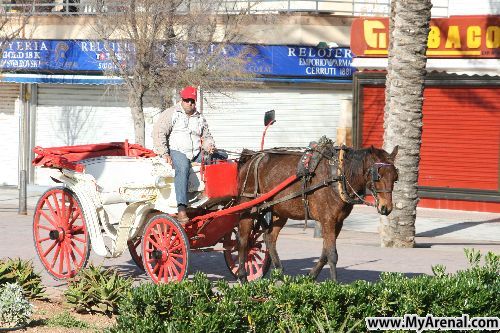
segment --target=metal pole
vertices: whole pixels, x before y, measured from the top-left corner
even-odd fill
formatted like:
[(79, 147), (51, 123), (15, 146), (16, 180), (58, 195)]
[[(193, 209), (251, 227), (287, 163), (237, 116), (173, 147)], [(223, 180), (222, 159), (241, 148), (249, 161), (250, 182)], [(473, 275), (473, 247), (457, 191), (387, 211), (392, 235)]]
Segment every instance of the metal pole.
[(21, 215), (27, 215), (27, 183), (26, 172), (27, 162), (26, 164), (27, 154), (26, 149), (28, 134), (27, 132), (29, 129), (28, 125), (27, 104), (29, 100), (29, 95), (27, 91), (27, 85), (22, 83), (21, 88), (21, 101), (20, 110), (19, 117), (20, 115), (19, 128), (19, 191), (18, 214)]
[(19, 203), (18, 214), (21, 215), (27, 215), (27, 193), (26, 174), (26, 170), (20, 170), (19, 177), (20, 181), (19, 188)]
[(314, 230), (313, 238), (322, 238), (322, 231), (321, 224), (317, 221), (315, 221)]

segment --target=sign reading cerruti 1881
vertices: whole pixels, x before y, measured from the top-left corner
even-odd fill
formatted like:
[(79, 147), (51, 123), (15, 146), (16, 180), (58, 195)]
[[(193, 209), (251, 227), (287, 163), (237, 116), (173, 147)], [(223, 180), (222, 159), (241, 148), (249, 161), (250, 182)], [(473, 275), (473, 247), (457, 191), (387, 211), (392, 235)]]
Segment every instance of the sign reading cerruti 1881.
[[(70, 72), (100, 72), (116, 69), (116, 65), (111, 60), (111, 50), (115, 53), (122, 66), (127, 66), (127, 60), (133, 62), (135, 51), (133, 44), (122, 41), (112, 41), (106, 46), (104, 42), (92, 40), (14, 40), (4, 44), (0, 43), (3, 53), (0, 59), (0, 69), (27, 73), (38, 72), (63, 73)], [(351, 67), (352, 57), (350, 49), (341, 47), (324, 49), (311, 46), (279, 45), (253, 45), (231, 44), (220, 48), (213, 44), (210, 49), (200, 49), (193, 45), (187, 47), (189, 67), (195, 66), (204, 52), (218, 52), (221, 56), (228, 57), (243, 55), (248, 61), (246, 70), (257, 75), (268, 76), (282, 76), (306, 78), (329, 78), (350, 79), (356, 68)], [(177, 51), (173, 48), (166, 52), (165, 62), (170, 65), (175, 66), (177, 62)]]
[[(500, 58), (500, 16), (458, 16), (456, 17), (431, 19), (427, 53), (427, 57), (444, 58)], [(389, 18), (360, 18), (353, 21), (351, 32), (351, 50), (358, 57), (386, 57), (388, 53), (389, 37)]]

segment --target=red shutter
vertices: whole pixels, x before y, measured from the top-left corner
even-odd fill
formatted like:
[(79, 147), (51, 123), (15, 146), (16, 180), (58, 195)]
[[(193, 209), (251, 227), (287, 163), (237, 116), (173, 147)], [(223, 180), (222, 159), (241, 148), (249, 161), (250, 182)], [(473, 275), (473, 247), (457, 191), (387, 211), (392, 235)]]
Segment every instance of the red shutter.
[[(499, 191), (500, 138), (500, 89), (496, 87), (462, 87), (447, 86), (443, 87), (426, 87), (424, 94), (423, 121), (423, 128), (419, 182), (419, 186), (441, 187), (495, 191)], [(363, 86), (363, 109), (361, 113), (361, 140), (362, 146), (382, 146), (383, 128), (384, 86)], [(464, 204), (434, 205), (442, 208), (482, 210), (485, 208), (474, 208), (464, 202)], [(500, 206), (500, 204), (493, 204), (489, 207)], [(428, 203), (433, 200), (427, 199), (423, 201)]]
[(497, 191), (499, 187), (500, 127), (500, 89), (489, 87), (430, 87), (425, 89), (424, 100), (423, 119), (424, 123), (423, 128), (419, 184), (423, 186), (460, 188)]
[(384, 119), (385, 93), (385, 86), (375, 86), (365, 85), (362, 90), (363, 96), (363, 109), (360, 114), (361, 118), (361, 146), (366, 147), (373, 145), (378, 148), (382, 148), (383, 144), (383, 135), (384, 131), (383, 127)]

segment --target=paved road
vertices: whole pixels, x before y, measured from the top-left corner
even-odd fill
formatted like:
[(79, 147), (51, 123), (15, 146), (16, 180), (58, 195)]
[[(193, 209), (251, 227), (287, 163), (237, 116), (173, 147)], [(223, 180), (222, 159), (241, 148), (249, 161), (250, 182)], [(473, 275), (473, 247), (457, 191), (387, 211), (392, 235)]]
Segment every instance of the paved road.
[[(472, 248), (500, 253), (500, 214), (480, 213), (426, 209), (419, 209), (417, 216), (417, 247), (412, 249), (380, 248), (377, 231), (379, 216), (372, 207), (358, 206), (346, 220), (338, 242), (339, 261), (338, 266), (339, 281), (346, 283), (359, 279), (371, 281), (377, 280), (381, 272), (389, 271), (402, 272), (410, 276), (417, 274), (432, 274), (431, 265), (444, 264), (450, 272), (466, 268), (467, 264), (462, 248)], [(64, 283), (53, 279), (44, 271), (35, 253), (32, 238), (32, 218), (33, 208), (40, 193), (30, 190), (29, 209), (27, 216), (17, 215), (17, 190), (10, 188), (0, 188), (0, 258), (17, 257), (32, 259), (37, 269), (41, 271), (44, 283), (50, 287), (49, 292), (59, 293), (64, 287)], [(322, 240), (313, 237), (313, 222), (309, 222), (309, 228), (303, 230), (303, 222), (291, 221), (282, 231), (278, 244), (278, 250), (287, 274), (305, 274), (311, 269), (321, 252)], [(217, 251), (207, 253), (193, 253), (191, 259), (190, 272), (202, 271), (213, 280), (223, 278), (230, 281), (235, 280), (226, 268), (222, 254)], [(91, 254), (90, 260), (96, 264), (115, 267), (124, 274), (134, 277), (138, 282), (147, 280), (146, 275), (136, 268), (128, 253), (119, 258), (104, 258)], [(319, 277), (319, 280), (327, 279), (330, 271), (325, 267)]]

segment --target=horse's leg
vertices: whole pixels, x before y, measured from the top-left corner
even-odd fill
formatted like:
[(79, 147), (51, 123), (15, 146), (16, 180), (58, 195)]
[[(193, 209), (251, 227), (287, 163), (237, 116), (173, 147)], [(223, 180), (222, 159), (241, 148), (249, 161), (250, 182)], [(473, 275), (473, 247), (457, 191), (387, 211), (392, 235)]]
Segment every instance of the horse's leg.
[(248, 242), (250, 234), (252, 230), (253, 224), (253, 219), (250, 217), (241, 215), (242, 216), (239, 222), (238, 233), (239, 233), (238, 242), (238, 268), (237, 275), (239, 283), (247, 283), (247, 274), (245, 266), (248, 253)]
[(323, 244), (323, 247), (321, 255), (318, 260), (318, 261), (314, 267), (311, 270), (309, 274), (313, 279), (316, 279), (322, 269), (327, 262), (327, 256), (325, 248), (325, 244)]
[(311, 269), (310, 276), (315, 279), (316, 279), (326, 263), (328, 262), (330, 267), (331, 280), (337, 280), (336, 266), (338, 261), (338, 255), (336, 247), (336, 228), (335, 223), (332, 227), (331, 223), (327, 223), (321, 220), (320, 222), (322, 226), (323, 240), (323, 246), (321, 255), (316, 265)]
[(281, 218), (273, 215), (273, 222), (270, 230), (266, 231), (264, 234), (264, 240), (266, 244), (266, 247), (269, 253), (274, 269), (278, 269), (282, 271), (283, 269), (278, 253), (277, 254), (276, 244), (279, 233), (287, 221), (287, 218)]

